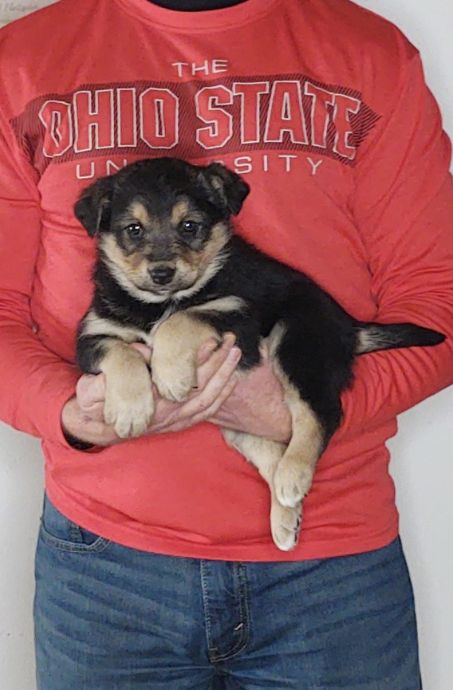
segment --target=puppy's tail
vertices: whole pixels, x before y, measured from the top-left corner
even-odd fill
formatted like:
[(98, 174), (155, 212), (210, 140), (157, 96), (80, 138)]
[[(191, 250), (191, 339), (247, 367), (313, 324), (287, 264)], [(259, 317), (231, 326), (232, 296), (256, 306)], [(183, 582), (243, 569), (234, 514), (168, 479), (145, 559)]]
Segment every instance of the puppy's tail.
[(445, 339), (445, 335), (436, 331), (409, 323), (389, 324), (367, 323), (357, 322), (356, 354), (361, 354), (381, 350), (396, 348), (405, 348), (415, 346), (432, 346), (442, 343)]

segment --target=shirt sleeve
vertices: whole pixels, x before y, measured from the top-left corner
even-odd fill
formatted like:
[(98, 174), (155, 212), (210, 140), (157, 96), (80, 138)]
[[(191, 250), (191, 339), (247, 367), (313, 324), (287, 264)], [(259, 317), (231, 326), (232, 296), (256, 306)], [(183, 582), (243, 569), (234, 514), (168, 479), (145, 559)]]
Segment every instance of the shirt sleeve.
[(357, 434), (361, 429), (382, 424), (453, 382), (453, 186), (449, 172), (451, 145), (442, 127), (438, 106), (426, 85), (419, 55), (413, 49), (401, 74), (400, 83), (395, 82), (395, 101), (390, 112), (381, 122), (372, 142), (357, 162), (355, 196), (353, 204), (356, 222), (361, 231), (368, 255), (373, 294), (377, 307), (376, 321), (384, 323), (408, 321), (435, 329), (447, 335), (447, 341), (435, 347), (394, 350), (364, 355), (356, 360), (354, 385), (342, 395), (344, 418), (340, 433)]
[(1, 365), (0, 388), (0, 419), (20, 430), (42, 438), (67, 444), (61, 429), (60, 416), (63, 405), (74, 394), (76, 381), (80, 375), (75, 367), (47, 349), (36, 335), (30, 312), (30, 296), (32, 291), (35, 266), (40, 244), (41, 218), (37, 173), (20, 150), (7, 122), (0, 112), (0, 359)]

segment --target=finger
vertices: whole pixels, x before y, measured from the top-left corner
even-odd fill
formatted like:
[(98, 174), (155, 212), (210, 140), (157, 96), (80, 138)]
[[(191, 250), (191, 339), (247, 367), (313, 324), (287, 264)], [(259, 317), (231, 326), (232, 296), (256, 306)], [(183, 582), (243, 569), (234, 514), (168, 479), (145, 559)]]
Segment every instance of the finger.
[(224, 344), (228, 348), (234, 344), (236, 338), (234, 334), (230, 332), (226, 332), (220, 341), (215, 339), (216, 338), (211, 338), (202, 344), (198, 353), (198, 364), (200, 365), (206, 362), (209, 358), (212, 353), (216, 351), (221, 349)]
[(262, 342), (259, 347), (260, 354), (261, 358), (262, 361), (266, 363), (269, 361), (270, 357), (269, 349), (266, 343)]
[[(216, 349), (204, 363), (197, 368), (197, 385), (199, 389), (203, 389), (227, 359), (235, 343), (235, 336), (232, 334), (226, 334), (220, 348)], [(235, 351), (239, 351), (237, 347)]]
[(236, 347), (232, 347), (224, 360), (213, 376), (209, 379), (204, 387), (199, 392), (188, 399), (184, 406), (184, 413), (188, 416), (192, 416), (201, 412), (211, 406), (216, 399), (222, 392), (225, 386), (235, 371), (241, 356), (241, 351)]
[(207, 409), (192, 416), (187, 416), (187, 411), (184, 415), (183, 406), (180, 406), (180, 409), (176, 411), (174, 416), (171, 420), (167, 418), (164, 424), (158, 425), (153, 430), (154, 433), (165, 432), (173, 432), (182, 431), (198, 423), (205, 421), (210, 421), (210, 418), (214, 416), (220, 407), (232, 393), (237, 382), (233, 376), (224, 387), (221, 393), (218, 397)]
[(131, 344), (131, 347), (140, 353), (144, 358), (147, 363), (149, 363), (151, 358), (152, 351), (149, 347), (142, 343), (136, 342)]
[(205, 409), (193, 417), (191, 423), (194, 424), (204, 421), (209, 421), (213, 418), (224, 403), (233, 392), (237, 384), (237, 378), (233, 375), (227, 383), (226, 383), (221, 392), (213, 402)]
[(169, 401), (163, 398), (155, 400), (156, 405), (153, 417), (147, 432), (154, 433), (165, 433), (168, 431), (175, 431), (180, 429), (174, 429), (174, 423), (178, 420), (182, 404), (180, 403)]
[(81, 411), (86, 418), (91, 421), (104, 422), (104, 402), (98, 402), (85, 407), (80, 406)]
[(99, 374), (97, 375), (83, 375), (78, 381), (76, 387), (76, 395), (79, 405), (83, 408), (88, 407), (93, 404), (104, 400), (105, 396), (105, 379), (104, 374)]
[(195, 424), (214, 416), (218, 410), (232, 393), (237, 383), (237, 378), (233, 375), (225, 384), (216, 399), (204, 409), (198, 412), (194, 416), (192, 406), (187, 403), (176, 403), (168, 401), (162, 398), (158, 398), (155, 414), (150, 429), (151, 433), (162, 433), (182, 431)]
[(197, 362), (198, 366), (199, 366), (206, 362), (209, 358), (212, 353), (220, 347), (219, 342), (214, 339), (215, 338), (211, 338), (203, 343), (198, 351), (197, 356)]

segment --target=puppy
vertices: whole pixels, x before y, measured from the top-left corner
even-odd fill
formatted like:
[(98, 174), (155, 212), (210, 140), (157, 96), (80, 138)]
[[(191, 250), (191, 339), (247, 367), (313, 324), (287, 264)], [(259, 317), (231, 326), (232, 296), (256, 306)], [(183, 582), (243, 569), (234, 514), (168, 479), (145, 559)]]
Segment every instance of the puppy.
[[(269, 486), (271, 494), (271, 533), (277, 548), (290, 551), (297, 543), (302, 501), (311, 486), (316, 463), (341, 421), (340, 393), (351, 383), (355, 355), (389, 348), (434, 345), (444, 341), (443, 334), (411, 324), (382, 325), (357, 321), (306, 275), (272, 259), (232, 233), (231, 216), (239, 212), (250, 188), (239, 176), (218, 163), (200, 167), (176, 159), (166, 158), (138, 161), (114, 175), (100, 179), (84, 191), (75, 206), (75, 216), (97, 242), (97, 260), (94, 273), (95, 290), (92, 305), (79, 326), (77, 342), (77, 362), (83, 372), (106, 374), (105, 419), (122, 438), (142, 435), (153, 416), (151, 377), (162, 397), (182, 402), (196, 383), (196, 354), (201, 344), (212, 336), (219, 340), (225, 331), (233, 331), (243, 355), (239, 367), (248, 370), (260, 362), (260, 345), (265, 338), (277, 377), (281, 382), (292, 419), (292, 436), (288, 446), (232, 430), (223, 430), (225, 440), (253, 463)], [(151, 373), (139, 353), (127, 345), (138, 340), (152, 347)]]

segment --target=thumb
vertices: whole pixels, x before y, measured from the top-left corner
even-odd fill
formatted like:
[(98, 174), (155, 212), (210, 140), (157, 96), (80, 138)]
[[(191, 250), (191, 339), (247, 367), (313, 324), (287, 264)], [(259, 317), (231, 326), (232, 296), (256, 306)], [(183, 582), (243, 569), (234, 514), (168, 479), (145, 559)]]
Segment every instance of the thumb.
[(87, 409), (95, 403), (104, 401), (105, 397), (105, 378), (103, 373), (98, 375), (83, 375), (78, 381), (76, 387), (76, 395), (78, 403), (82, 409)]
[(131, 347), (140, 353), (144, 358), (147, 363), (149, 363), (151, 358), (151, 349), (144, 344), (142, 343), (136, 342), (131, 344)]
[(219, 343), (213, 338), (211, 338), (204, 342), (199, 349), (197, 355), (197, 365), (199, 366), (205, 363), (209, 358), (212, 353), (219, 347)]

